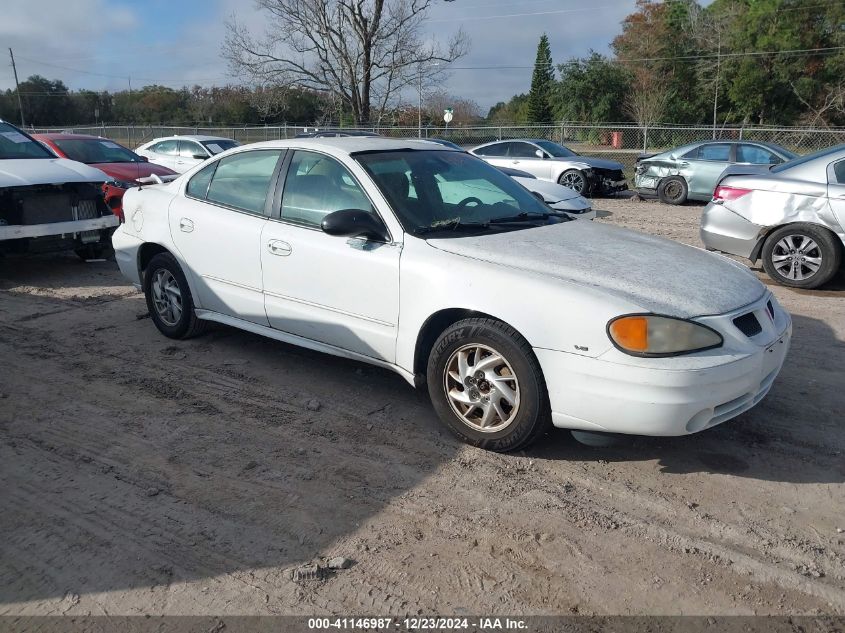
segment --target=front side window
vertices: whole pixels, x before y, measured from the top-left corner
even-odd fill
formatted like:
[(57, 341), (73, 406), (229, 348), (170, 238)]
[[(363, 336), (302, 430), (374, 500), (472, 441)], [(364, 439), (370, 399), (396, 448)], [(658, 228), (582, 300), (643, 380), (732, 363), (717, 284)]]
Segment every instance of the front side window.
[(200, 156), (204, 159), (208, 157), (208, 153), (196, 142), (183, 140), (179, 142), (179, 156), (185, 158), (194, 158)]
[[(265, 204), (270, 185), (281, 151), (277, 150), (254, 150), (231, 155), (217, 161), (213, 175), (207, 188), (206, 200), (254, 214), (263, 215), (265, 210)], [(196, 183), (197, 192), (201, 191), (202, 179)], [(196, 174), (200, 177), (211, 165)]]
[(482, 231), (504, 229), (523, 228), (531, 222), (545, 222), (549, 209), (533, 195), (509, 177), (485, 162), (468, 154), (446, 151), (400, 151), (360, 153), (354, 157), (364, 168), (385, 196), (406, 231), (419, 234), (438, 231), (441, 238), (465, 234), (464, 230)]
[(835, 183), (840, 184), (845, 184), (845, 160), (841, 160), (833, 165), (833, 172)]
[(494, 157), (505, 157), (509, 143), (495, 143), (476, 150), (476, 153), (481, 156)]
[(551, 141), (540, 140), (536, 142), (540, 147), (553, 157), (558, 158), (566, 158), (578, 156), (578, 154), (566, 147)]
[(105, 139), (60, 139), (53, 141), (69, 159), (88, 164), (107, 163), (124, 163), (141, 162), (140, 156), (112, 141)]
[(509, 156), (519, 158), (537, 158), (536, 151), (537, 153), (537, 148), (528, 143), (520, 142), (515, 142), (510, 144)]
[(35, 141), (12, 126), (0, 121), (0, 159), (6, 159), (55, 158), (55, 156), (41, 144)]
[(742, 163), (759, 164), (763, 165), (780, 163), (781, 159), (768, 150), (759, 146), (747, 144), (739, 144), (737, 147), (737, 162)]
[(156, 154), (171, 155), (176, 155), (178, 151), (178, 142), (175, 140), (167, 140), (156, 143), (148, 149)]
[(371, 203), (347, 168), (335, 159), (319, 153), (298, 150), (294, 154), (287, 172), (282, 200), (281, 216), (283, 220), (311, 227), (318, 227), (326, 215), (338, 210), (355, 209), (375, 213)]
[(707, 144), (709, 145), (704, 145), (699, 148), (698, 158), (702, 160), (719, 161), (729, 162), (730, 158), (730, 144)]

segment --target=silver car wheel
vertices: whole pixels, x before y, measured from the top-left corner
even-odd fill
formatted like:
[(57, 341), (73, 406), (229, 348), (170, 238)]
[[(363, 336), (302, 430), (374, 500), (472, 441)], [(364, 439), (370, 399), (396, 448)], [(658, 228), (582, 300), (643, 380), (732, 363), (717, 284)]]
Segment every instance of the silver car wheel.
[(469, 344), (454, 351), (446, 364), (444, 379), (444, 388), (451, 407), (461, 421), (474, 430), (489, 433), (500, 431), (510, 425), (517, 416), (520, 403), (520, 391), (517, 377), (510, 364), (504, 356), (489, 346), (477, 344)]
[(585, 187), (585, 180), (582, 174), (576, 171), (571, 171), (566, 173), (561, 177), (560, 184), (573, 190), (580, 194), (582, 193)]
[(158, 315), (165, 324), (172, 327), (178, 324), (182, 315), (182, 295), (177, 280), (167, 269), (158, 269), (154, 274), (151, 284), (154, 304)]
[(810, 237), (800, 234), (792, 234), (784, 237), (775, 244), (771, 256), (772, 263), (776, 271), (785, 278), (796, 281), (802, 281), (810, 278), (817, 273), (821, 266), (823, 257), (821, 250), (816, 242)]

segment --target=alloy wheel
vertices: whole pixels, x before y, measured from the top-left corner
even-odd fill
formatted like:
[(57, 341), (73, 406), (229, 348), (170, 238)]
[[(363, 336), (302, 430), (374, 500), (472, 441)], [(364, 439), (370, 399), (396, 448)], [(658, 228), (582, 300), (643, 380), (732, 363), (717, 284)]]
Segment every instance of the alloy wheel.
[(571, 189), (580, 194), (584, 189), (585, 181), (584, 183), (584, 178), (580, 173), (574, 172), (563, 174), (560, 182), (562, 185)]
[(462, 422), (474, 430), (489, 433), (500, 431), (510, 425), (516, 417), (520, 403), (520, 389), (516, 375), (510, 364), (503, 355), (491, 347), (478, 344), (469, 344), (454, 351), (446, 364), (444, 379), (444, 388), (451, 408)]
[(162, 268), (155, 271), (151, 284), (154, 304), (158, 315), (165, 324), (172, 327), (178, 324), (182, 315), (182, 295), (177, 281), (170, 271)]
[(808, 236), (800, 234), (792, 234), (784, 237), (775, 244), (771, 256), (772, 263), (776, 271), (786, 279), (797, 281), (803, 281), (815, 275), (821, 267), (823, 258), (821, 250), (816, 242)]

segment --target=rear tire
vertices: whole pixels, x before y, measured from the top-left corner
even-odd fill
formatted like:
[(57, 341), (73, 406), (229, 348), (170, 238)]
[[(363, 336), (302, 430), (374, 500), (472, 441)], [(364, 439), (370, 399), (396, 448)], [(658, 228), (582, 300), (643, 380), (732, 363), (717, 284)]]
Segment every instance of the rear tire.
[(433, 405), (442, 422), (461, 440), (471, 445), (498, 452), (516, 451), (528, 446), (549, 430), (551, 423), (549, 400), (541, 368), (528, 342), (510, 326), (498, 320), (487, 318), (469, 318), (451, 325), (439, 336), (429, 355), (427, 374), (428, 391)]
[(170, 338), (185, 339), (201, 334), (206, 328), (208, 323), (196, 317), (191, 293), (185, 275), (175, 258), (169, 253), (163, 252), (152, 257), (143, 275), (143, 287), (149, 312), (154, 323), (161, 333)]
[(670, 177), (662, 180), (658, 186), (657, 193), (661, 202), (673, 205), (680, 205), (686, 202), (688, 195), (688, 186), (684, 178), (678, 177)]
[(775, 230), (767, 237), (762, 249), (761, 256), (764, 270), (775, 281), (783, 285), (796, 288), (811, 289), (821, 286), (831, 280), (837, 272), (842, 262), (842, 245), (836, 236), (826, 229), (812, 224), (798, 223), (785, 226)]

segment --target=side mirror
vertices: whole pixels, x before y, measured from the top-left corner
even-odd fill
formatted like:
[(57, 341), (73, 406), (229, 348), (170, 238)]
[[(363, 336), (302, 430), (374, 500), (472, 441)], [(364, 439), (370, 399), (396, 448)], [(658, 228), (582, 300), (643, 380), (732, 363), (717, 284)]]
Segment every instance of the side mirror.
[(202, 154), (193, 154), (192, 157), (193, 159), (205, 161), (208, 157), (209, 156)]
[(149, 158), (146, 156), (139, 156), (140, 162), (148, 163), (149, 162)]
[(321, 228), (326, 234), (339, 237), (362, 237), (377, 241), (388, 241), (387, 229), (381, 221), (372, 213), (358, 209), (346, 209), (330, 213), (324, 217), (321, 223)]
[(544, 152), (542, 150), (538, 149), (535, 152), (535, 156), (541, 159), (544, 159), (546, 156)]

